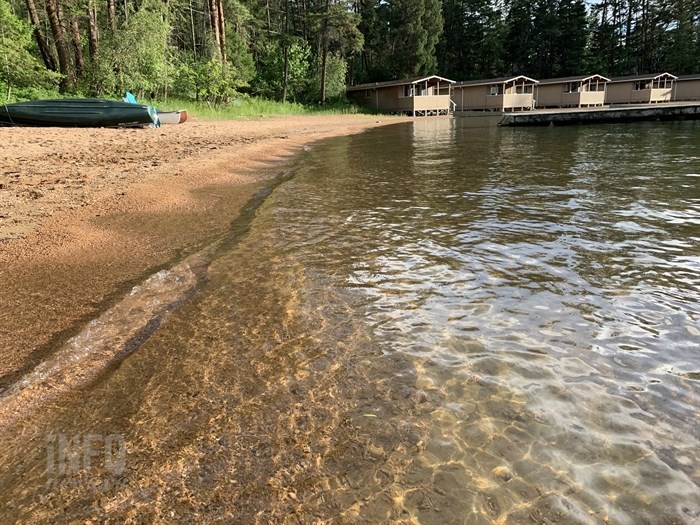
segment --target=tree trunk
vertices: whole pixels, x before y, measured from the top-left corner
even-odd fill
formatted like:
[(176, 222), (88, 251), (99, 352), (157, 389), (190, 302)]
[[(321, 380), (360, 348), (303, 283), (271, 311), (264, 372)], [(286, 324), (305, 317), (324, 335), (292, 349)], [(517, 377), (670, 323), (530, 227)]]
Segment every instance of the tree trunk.
[(320, 98), (320, 103), (325, 105), (326, 97), (326, 72), (328, 49), (328, 39), (330, 8), (330, 0), (325, 0), (325, 16), (322, 22), (319, 36), (320, 42), (322, 61), (321, 65)]
[(326, 69), (327, 63), (328, 47), (326, 43), (324, 42), (322, 53), (321, 76), (320, 104), (324, 105), (326, 101)]
[(285, 29), (283, 49), (283, 56), (284, 60), (283, 65), (283, 80), (282, 103), (286, 102), (288, 89), (288, 81), (289, 59), (289, 41), (288, 37), (289, 33), (289, 0), (285, 0)]
[(348, 75), (348, 85), (354, 85), (354, 77), (356, 60), (356, 56), (357, 55), (353, 54), (350, 59), (350, 67)]
[(217, 0), (218, 8), (218, 20), (219, 26), (220, 46), (220, 50), (222, 61), (226, 62), (227, 58), (226, 47), (225, 20), (223, 5), (223, 1)]
[(306, 2), (305, 0), (301, 0), (298, 2), (299, 6), (299, 13), (298, 18), (301, 22), (301, 31), (302, 37), (305, 41), (309, 41), (309, 38), (307, 22), (307, 11), (308, 13)]
[(219, 13), (218, 0), (209, 0), (209, 5), (210, 17), (211, 25), (214, 36), (214, 40), (217, 53), (220, 58), (221, 54), (221, 41), (220, 34)]
[(37, 10), (33, 0), (26, 0), (26, 3), (34, 33), (35, 38), (37, 42), (42, 59), (47, 69), (54, 71), (58, 70), (55, 57), (40, 28), (41, 26)]
[(113, 33), (116, 31), (116, 0), (107, 0), (108, 4), (108, 15), (110, 27)]
[(88, 0), (87, 9), (88, 7), (88, 42), (90, 58), (91, 63), (94, 65), (97, 58), (99, 47), (99, 34), (97, 24), (97, 15), (93, 0)]
[(283, 53), (283, 79), (282, 102), (284, 103), (287, 101), (288, 90), (289, 52), (288, 44), (285, 43)]
[(191, 27), (192, 39), (192, 44), (193, 56), (196, 64), (197, 62), (197, 50), (196, 37), (195, 28), (194, 15), (194, 11), (192, 3), (192, 0), (189, 0), (189, 7)]
[(73, 85), (74, 81), (71, 65), (69, 48), (66, 42), (65, 33), (59, 16), (60, 7), (57, 0), (46, 0), (46, 9), (58, 56), (59, 66), (59, 72), (65, 76), (61, 84), (61, 89), (64, 90)]
[(84, 70), (84, 59), (82, 50), (82, 46), (79, 23), (77, 17), (71, 15), (70, 25), (75, 57), (75, 67), (76, 75), (78, 78), (82, 77)]

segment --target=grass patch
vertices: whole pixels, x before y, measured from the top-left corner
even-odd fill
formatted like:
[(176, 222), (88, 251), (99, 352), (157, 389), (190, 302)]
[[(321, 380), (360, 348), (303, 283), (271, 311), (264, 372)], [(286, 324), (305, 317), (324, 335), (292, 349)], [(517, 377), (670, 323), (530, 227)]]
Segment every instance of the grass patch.
[(156, 106), (159, 110), (168, 111), (186, 109), (190, 115), (201, 120), (224, 120), (249, 117), (280, 116), (323, 114), (333, 115), (366, 113), (362, 108), (346, 103), (333, 103), (322, 106), (309, 106), (291, 102), (281, 102), (254, 97), (244, 96), (237, 96), (230, 102), (226, 104), (215, 105), (204, 102), (199, 102), (174, 98), (142, 102)]

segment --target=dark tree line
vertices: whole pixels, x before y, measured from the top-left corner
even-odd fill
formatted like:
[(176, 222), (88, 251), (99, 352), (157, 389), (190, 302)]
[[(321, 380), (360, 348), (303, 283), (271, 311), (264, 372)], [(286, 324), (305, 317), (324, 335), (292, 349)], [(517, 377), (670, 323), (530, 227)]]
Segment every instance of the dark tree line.
[(346, 84), (434, 74), (461, 80), (520, 74), (541, 78), (596, 72), (608, 76), (664, 71), (679, 74), (700, 72), (700, 0), (596, 0), (590, 7), (581, 0), (0, 0), (0, 80), (3, 97), (31, 96), (56, 89), (90, 95), (114, 95), (130, 89), (140, 95), (175, 96), (224, 102), (239, 91), (274, 99), (316, 102), (343, 97)]
[(588, 8), (583, 0), (505, 0), (501, 2), (482, 0), (443, 0), (443, 13), (445, 28), (438, 50), (441, 71), (448, 77), (462, 80), (514, 74), (524, 74), (538, 79), (596, 72), (608, 76), (617, 76), (664, 71), (679, 74), (700, 72), (700, 0), (598, 0)]

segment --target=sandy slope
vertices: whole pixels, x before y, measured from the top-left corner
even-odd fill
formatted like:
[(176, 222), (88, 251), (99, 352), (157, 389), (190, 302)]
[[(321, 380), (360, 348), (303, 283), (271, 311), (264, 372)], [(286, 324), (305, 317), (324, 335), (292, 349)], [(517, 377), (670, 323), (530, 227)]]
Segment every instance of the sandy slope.
[(322, 138), (357, 132), (374, 126), (400, 122), (398, 118), (393, 119), (356, 115), (273, 118), (214, 122), (188, 121), (185, 125), (133, 130), (38, 128), (0, 128), (0, 320), (0, 390), (37, 364), (85, 323), (155, 269), (167, 266), (225, 230), (249, 198), (270, 179), (283, 172), (285, 164), (304, 146)]

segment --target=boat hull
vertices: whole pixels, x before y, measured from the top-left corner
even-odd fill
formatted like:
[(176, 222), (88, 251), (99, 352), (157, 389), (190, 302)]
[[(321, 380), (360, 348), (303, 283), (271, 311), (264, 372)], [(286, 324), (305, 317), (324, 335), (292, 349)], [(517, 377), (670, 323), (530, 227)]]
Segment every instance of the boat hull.
[(180, 110), (178, 111), (172, 111), (162, 112), (158, 111), (158, 118), (161, 124), (179, 124), (184, 123), (187, 119), (187, 110)]
[(41, 100), (0, 105), (0, 125), (35, 126), (86, 127), (141, 127), (155, 123), (152, 111), (148, 106), (101, 99), (57, 99), (55, 100)]

